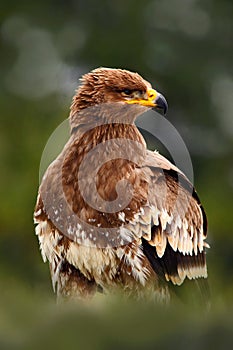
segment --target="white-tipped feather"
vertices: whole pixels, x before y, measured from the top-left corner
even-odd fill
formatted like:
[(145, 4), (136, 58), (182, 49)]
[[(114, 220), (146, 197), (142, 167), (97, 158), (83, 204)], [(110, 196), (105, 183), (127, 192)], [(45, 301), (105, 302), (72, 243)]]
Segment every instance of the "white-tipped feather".
[(163, 231), (165, 230), (168, 222), (170, 222), (170, 217), (167, 212), (167, 211), (163, 209), (161, 212), (160, 217), (161, 226)]
[(159, 219), (160, 211), (156, 210), (155, 207), (154, 207), (152, 211), (153, 224), (156, 226), (160, 225), (159, 224)]
[(194, 253), (196, 256), (198, 252), (197, 248), (198, 240), (197, 234), (197, 231), (195, 228), (194, 232), (193, 243), (193, 247)]
[(198, 247), (200, 252), (204, 251), (203, 250), (203, 237), (200, 233), (198, 236)]
[(159, 236), (159, 242), (158, 240), (156, 246), (156, 250), (158, 257), (160, 257), (161, 258), (164, 254), (166, 247), (167, 243), (167, 239), (165, 234), (166, 233), (162, 232), (161, 233)]

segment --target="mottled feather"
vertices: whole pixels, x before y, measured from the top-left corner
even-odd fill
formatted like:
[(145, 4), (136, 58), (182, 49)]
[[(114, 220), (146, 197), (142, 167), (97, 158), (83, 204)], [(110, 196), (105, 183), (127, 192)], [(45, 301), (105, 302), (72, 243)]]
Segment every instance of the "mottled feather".
[[(168, 283), (181, 285), (185, 278), (192, 279), (208, 276), (205, 258), (207, 227), (206, 216), (193, 186), (182, 172), (157, 152), (148, 151), (144, 140), (133, 120), (147, 108), (140, 106), (125, 105), (120, 91), (127, 89), (144, 94), (151, 85), (138, 74), (123, 70), (101, 68), (84, 75), (72, 103), (70, 116), (71, 136), (61, 153), (46, 171), (41, 183), (34, 215), (39, 242), (44, 261), (49, 260), (53, 286), (58, 295), (79, 298), (91, 296), (98, 290), (107, 292), (122, 289), (128, 294), (147, 295), (169, 299)], [(98, 165), (99, 159), (113, 152), (121, 155), (105, 162), (99, 169), (95, 179), (98, 194), (103, 201), (103, 206), (94, 207), (84, 199), (80, 189), (80, 184), (84, 183), (86, 194), (91, 201), (98, 204), (95, 193), (91, 190), (91, 181), (88, 177)], [(131, 199), (127, 206), (118, 205), (118, 209), (113, 212), (108, 212), (109, 205), (125, 194), (131, 194)], [(86, 156), (99, 144), (107, 146), (102, 150), (93, 154), (82, 168)], [(110, 149), (108, 142), (116, 139), (114, 144), (115, 150)], [(126, 187), (117, 187), (122, 180), (127, 180)], [(127, 148), (121, 146), (123, 140), (127, 140)], [(79, 180), (79, 172), (84, 175)]]

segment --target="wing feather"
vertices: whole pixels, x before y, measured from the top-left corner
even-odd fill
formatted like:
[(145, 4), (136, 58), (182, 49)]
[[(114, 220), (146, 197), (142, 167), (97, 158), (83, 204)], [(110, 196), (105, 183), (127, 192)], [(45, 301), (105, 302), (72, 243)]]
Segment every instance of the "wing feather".
[[(205, 214), (198, 197), (192, 185), (184, 174), (177, 168), (167, 160), (156, 152), (148, 151), (145, 166), (150, 169), (150, 190), (148, 194), (148, 205), (150, 212), (152, 225), (149, 236), (148, 232), (143, 236), (144, 242), (144, 252), (150, 261), (151, 265), (158, 270), (158, 264), (160, 265), (166, 280), (179, 285), (183, 282), (185, 278), (192, 279), (200, 277), (207, 277), (207, 270), (205, 256), (205, 248), (209, 246), (205, 241), (207, 234), (207, 222)], [(143, 222), (143, 217), (139, 219)]]

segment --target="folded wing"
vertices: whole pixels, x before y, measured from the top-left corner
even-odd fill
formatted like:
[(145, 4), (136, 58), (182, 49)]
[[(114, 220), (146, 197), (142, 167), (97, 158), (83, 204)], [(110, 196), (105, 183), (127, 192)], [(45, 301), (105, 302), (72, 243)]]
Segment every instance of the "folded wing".
[(185, 278), (192, 279), (200, 277), (207, 277), (207, 271), (205, 255), (205, 248), (209, 246), (205, 241), (207, 233), (207, 222), (205, 213), (197, 195), (192, 185), (183, 173), (162, 156), (155, 152), (148, 151), (144, 171), (150, 173), (150, 186), (148, 195), (148, 199), (151, 217), (151, 232), (142, 235), (143, 249), (152, 266), (157, 273), (164, 276), (167, 280), (179, 285), (183, 282)]

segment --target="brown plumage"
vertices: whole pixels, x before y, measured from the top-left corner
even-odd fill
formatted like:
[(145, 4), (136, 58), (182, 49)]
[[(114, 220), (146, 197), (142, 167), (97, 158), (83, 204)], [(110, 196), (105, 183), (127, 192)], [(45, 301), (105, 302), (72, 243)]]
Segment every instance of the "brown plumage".
[(167, 104), (163, 96), (152, 89), (150, 84), (139, 75), (125, 70), (100, 68), (82, 76), (81, 85), (74, 96), (70, 114), (71, 135), (62, 152), (47, 170), (40, 186), (34, 217), (43, 259), (49, 261), (54, 290), (61, 296), (78, 297), (90, 296), (98, 290), (109, 292), (120, 289), (129, 294), (169, 297), (169, 284), (182, 284), (185, 278), (192, 279), (200, 277), (207, 277), (205, 254), (207, 227), (206, 217), (197, 195), (190, 182), (182, 172), (158, 153), (147, 150), (145, 141), (134, 123), (137, 116), (152, 107), (165, 111)]

